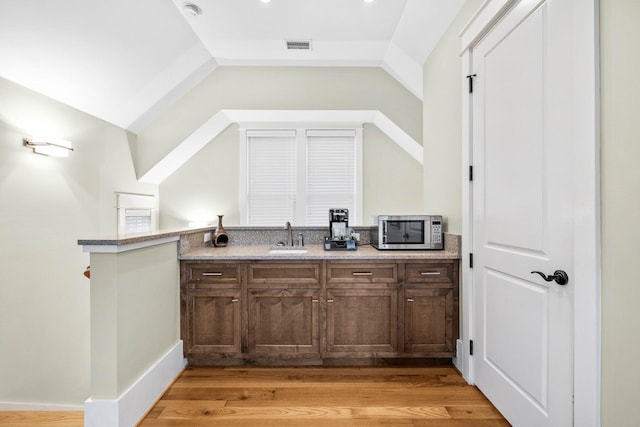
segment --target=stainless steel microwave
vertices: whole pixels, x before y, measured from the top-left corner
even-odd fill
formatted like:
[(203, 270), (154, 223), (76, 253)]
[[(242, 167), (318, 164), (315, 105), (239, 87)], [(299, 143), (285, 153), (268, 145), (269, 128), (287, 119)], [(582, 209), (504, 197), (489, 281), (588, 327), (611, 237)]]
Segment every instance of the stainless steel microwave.
[(378, 218), (378, 224), (372, 229), (371, 238), (372, 245), (379, 250), (439, 250), (444, 249), (444, 242), (442, 230), (442, 216), (438, 215), (380, 215)]

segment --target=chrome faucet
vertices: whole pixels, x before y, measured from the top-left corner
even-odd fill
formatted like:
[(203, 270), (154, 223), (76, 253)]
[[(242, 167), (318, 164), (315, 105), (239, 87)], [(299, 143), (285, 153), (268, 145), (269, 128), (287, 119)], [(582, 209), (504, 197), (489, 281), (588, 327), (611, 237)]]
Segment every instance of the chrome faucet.
[(286, 245), (292, 247), (293, 247), (293, 240), (291, 224), (288, 220), (285, 225), (285, 229), (287, 230), (287, 236)]

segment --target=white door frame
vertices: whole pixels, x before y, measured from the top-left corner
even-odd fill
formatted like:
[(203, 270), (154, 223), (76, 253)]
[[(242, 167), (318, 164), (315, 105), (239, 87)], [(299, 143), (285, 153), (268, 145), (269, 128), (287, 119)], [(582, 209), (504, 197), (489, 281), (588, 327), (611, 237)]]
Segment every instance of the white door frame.
[[(574, 65), (573, 94), (572, 139), (573, 175), (572, 191), (575, 196), (574, 233), (575, 260), (573, 269), (574, 299), (574, 426), (600, 427), (600, 198), (599, 173), (600, 169), (599, 148), (600, 123), (599, 108), (599, 0), (559, 0), (572, 2), (572, 23), (566, 27), (572, 28), (572, 61)], [(472, 251), (472, 191), (468, 176), (472, 150), (472, 112), (466, 76), (473, 73), (471, 50), (483, 36), (517, 0), (486, 0), (460, 33), (462, 54), (461, 84), (463, 88), (462, 99), (462, 221), (461, 314), (461, 346), (456, 363), (467, 382), (474, 383), (472, 356), (469, 356), (469, 343), (474, 326), (473, 321), (473, 286), (468, 254)]]

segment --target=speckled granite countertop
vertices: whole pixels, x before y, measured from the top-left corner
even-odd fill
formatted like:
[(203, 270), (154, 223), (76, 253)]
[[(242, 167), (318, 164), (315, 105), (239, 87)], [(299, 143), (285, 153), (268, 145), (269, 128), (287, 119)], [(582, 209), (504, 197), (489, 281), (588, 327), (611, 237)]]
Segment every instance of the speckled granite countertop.
[[(444, 250), (386, 251), (380, 251), (369, 245), (358, 246), (357, 251), (325, 251), (322, 245), (311, 245), (303, 247), (308, 252), (295, 254), (287, 253), (272, 254), (268, 252), (274, 247), (267, 245), (252, 245), (250, 246), (208, 247), (194, 249), (179, 256), (181, 260), (300, 260), (317, 260), (321, 259), (338, 260), (381, 259), (460, 259), (460, 254), (458, 248), (448, 248)], [(296, 247), (291, 249), (300, 249)]]
[(152, 241), (170, 237), (179, 237), (186, 234), (199, 233), (207, 232), (211, 231), (211, 227), (205, 227), (207, 228), (183, 230), (175, 230), (156, 232), (109, 236), (97, 237), (86, 239), (78, 239), (78, 245), (94, 245), (98, 246), (103, 245), (124, 245), (136, 243)]
[(321, 243), (326, 233), (325, 228), (296, 228), (295, 230), (304, 231), (307, 253), (268, 253), (275, 245), (266, 242), (276, 242), (284, 238), (284, 230), (278, 228), (256, 227), (229, 227), (230, 245), (226, 247), (216, 247), (203, 243), (203, 234), (212, 231), (211, 227), (195, 229), (171, 231), (79, 240), (78, 244), (87, 247), (99, 248), (105, 246), (122, 247), (120, 246), (161, 243), (165, 239), (178, 239), (179, 260), (308, 260), (331, 259), (339, 260), (376, 259), (460, 259), (461, 236), (444, 232), (445, 250), (381, 251), (376, 249), (369, 244), (369, 236), (367, 227), (359, 229), (365, 242), (354, 251), (325, 251)]

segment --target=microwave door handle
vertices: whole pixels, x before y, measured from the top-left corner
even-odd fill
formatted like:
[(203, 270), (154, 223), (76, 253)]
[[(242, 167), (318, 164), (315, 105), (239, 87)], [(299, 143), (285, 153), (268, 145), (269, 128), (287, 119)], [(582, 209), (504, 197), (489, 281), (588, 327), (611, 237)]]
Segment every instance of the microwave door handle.
[(383, 227), (383, 233), (382, 238), (383, 236), (383, 244), (386, 244), (387, 242), (387, 221), (383, 221), (382, 225)]

